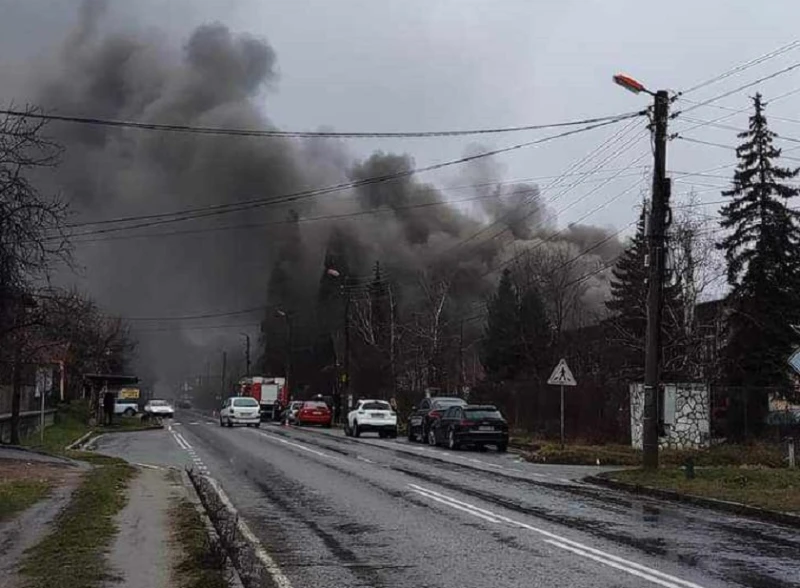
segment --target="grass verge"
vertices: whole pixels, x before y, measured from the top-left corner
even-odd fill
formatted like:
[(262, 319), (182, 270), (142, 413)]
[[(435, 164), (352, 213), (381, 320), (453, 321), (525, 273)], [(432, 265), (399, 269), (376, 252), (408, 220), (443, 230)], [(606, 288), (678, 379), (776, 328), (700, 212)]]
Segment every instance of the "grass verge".
[(86, 473), (81, 483), (75, 491), (69, 504), (55, 519), (51, 532), (25, 554), (20, 570), (26, 588), (92, 588), (101, 585), (112, 578), (105, 561), (105, 552), (116, 531), (114, 517), (126, 503), (125, 490), (136, 469), (121, 460), (105, 458), (105, 462)]
[(46, 496), (49, 492), (51, 488), (51, 483), (46, 480), (12, 480), (0, 482), (0, 523), (10, 518), (14, 515), (26, 509)]
[[(757, 443), (748, 445), (720, 445), (704, 450), (674, 450), (668, 449), (660, 451), (660, 461), (663, 465), (680, 466), (690, 458), (699, 467), (757, 465), (775, 468), (779, 468), (785, 463), (781, 447)], [(596, 465), (598, 461), (603, 465), (638, 466), (642, 463), (641, 452), (625, 445), (566, 445), (564, 449), (554, 443), (543, 443), (539, 445), (532, 445), (530, 453), (525, 454), (528, 460), (539, 463), (547, 463), (581, 465)]]
[(175, 502), (170, 511), (170, 518), (173, 530), (173, 538), (181, 547), (182, 556), (175, 568), (176, 583), (183, 588), (227, 588), (224, 552), (222, 546), (212, 540), (204, 523), (194, 505), (185, 497)]
[(82, 402), (76, 402), (71, 405), (67, 405), (60, 407), (54, 424), (45, 429), (43, 437), (37, 432), (23, 439), (21, 443), (25, 446), (60, 455), (65, 455), (65, 447), (72, 443), (87, 433), (92, 432), (97, 434), (124, 431), (138, 431), (162, 428), (162, 425), (146, 421), (138, 417), (115, 417), (114, 424), (110, 426), (91, 427), (87, 424), (89, 420), (88, 405)]
[(780, 469), (723, 466), (717, 467), (697, 468), (695, 479), (687, 479), (681, 468), (664, 468), (656, 471), (630, 470), (611, 472), (605, 475), (613, 480), (626, 483), (677, 492), (683, 494), (736, 502), (756, 507), (783, 512), (800, 513), (800, 469)]

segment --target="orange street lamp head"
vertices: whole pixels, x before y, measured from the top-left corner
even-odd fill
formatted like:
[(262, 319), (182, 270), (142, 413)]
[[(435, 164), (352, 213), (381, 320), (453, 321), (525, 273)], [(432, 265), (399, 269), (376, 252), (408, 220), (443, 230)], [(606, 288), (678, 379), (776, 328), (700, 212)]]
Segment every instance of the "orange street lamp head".
[(645, 86), (636, 80), (629, 76), (621, 74), (613, 75), (613, 81), (624, 88), (636, 94), (643, 92), (650, 93), (645, 87)]

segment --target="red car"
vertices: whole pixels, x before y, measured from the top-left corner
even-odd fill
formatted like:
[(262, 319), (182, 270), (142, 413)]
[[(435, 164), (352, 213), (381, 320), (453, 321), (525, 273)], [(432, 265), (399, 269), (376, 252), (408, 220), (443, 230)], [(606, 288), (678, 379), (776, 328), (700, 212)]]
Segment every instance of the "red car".
[(332, 423), (332, 412), (325, 402), (321, 401), (306, 401), (298, 411), (296, 416), (295, 421), (298, 426), (307, 425), (321, 425), (325, 427), (331, 427)]

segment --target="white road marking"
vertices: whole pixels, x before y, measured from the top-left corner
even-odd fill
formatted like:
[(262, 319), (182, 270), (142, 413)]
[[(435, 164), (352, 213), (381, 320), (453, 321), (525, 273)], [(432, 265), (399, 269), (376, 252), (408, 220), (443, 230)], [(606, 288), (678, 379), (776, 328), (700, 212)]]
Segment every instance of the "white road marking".
[(372, 464), (375, 463), (375, 462), (369, 459), (359, 455), (356, 455), (357, 459), (364, 462)]
[(556, 534), (504, 516), (457, 499), (442, 493), (413, 484), (408, 484), (412, 490), (453, 508), (466, 512), (479, 518), (493, 522), (502, 522), (537, 533), (547, 538), (547, 543), (570, 551), (611, 567), (625, 571), (631, 574), (668, 588), (702, 588), (699, 584), (684, 580), (649, 567), (600, 550)]
[(187, 440), (183, 437), (183, 435), (179, 433), (175, 433), (176, 436), (180, 438), (182, 442), (186, 445), (186, 447), (192, 449), (191, 444), (189, 444)]
[[(278, 588), (292, 588), (292, 584), (275, 561), (264, 548), (257, 538), (242, 519), (237, 515), (236, 520), (237, 529), (256, 547), (256, 555), (265, 567)], [(214, 479), (209, 477), (208, 480), (217, 492), (223, 502), (227, 507), (236, 512), (235, 508), (219, 484)]]
[(282, 443), (316, 455), (322, 457), (333, 460), (340, 461), (338, 457), (312, 449), (311, 448), (301, 444), (288, 441), (284, 439), (259, 431), (258, 434), (268, 439)]
[(136, 462), (134, 462), (134, 465), (145, 468), (150, 469), (160, 470), (165, 469), (161, 466), (154, 465)]
[(172, 435), (176, 442), (182, 449), (187, 450), (188, 450), (188, 446), (184, 443), (178, 435), (173, 432), (173, 434)]
[(473, 510), (458, 505), (428, 493), (419, 488), (412, 488), (413, 491), (427, 498), (451, 507), (490, 522), (498, 524), (501, 522), (500, 520), (477, 512)]

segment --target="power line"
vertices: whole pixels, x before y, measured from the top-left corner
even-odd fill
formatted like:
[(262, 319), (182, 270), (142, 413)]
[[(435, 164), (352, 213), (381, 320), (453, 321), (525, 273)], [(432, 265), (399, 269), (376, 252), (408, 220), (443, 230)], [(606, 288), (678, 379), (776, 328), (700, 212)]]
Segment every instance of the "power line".
[(21, 111), (12, 109), (0, 109), (0, 114), (4, 115), (41, 120), (63, 122), (87, 125), (134, 129), (152, 131), (245, 137), (273, 138), (424, 138), (496, 134), (538, 130), (592, 124), (605, 121), (615, 120), (633, 113), (628, 113), (576, 120), (544, 124), (462, 130), (390, 132), (285, 131), (277, 130), (264, 130), (168, 124), (78, 116), (73, 116)]
[(212, 313), (176, 316), (144, 317), (113, 317), (128, 321), (141, 321), (145, 322), (158, 321), (177, 321), (203, 319), (231, 316), (256, 312), (265, 310), (273, 306), (260, 306), (251, 308), (232, 311)]
[(139, 224), (88, 231), (74, 236), (80, 237), (86, 235), (100, 234), (146, 227), (220, 215), (262, 207), (288, 203), (345, 190), (394, 180), (420, 173), (432, 171), (455, 165), (461, 164), (562, 138), (619, 122), (625, 118), (597, 124), (518, 144), (428, 166), (331, 186), (324, 188), (300, 191), (273, 198), (261, 198), (235, 203), (221, 204), (170, 212), (108, 219), (87, 224), (97, 225), (123, 223), (137, 220), (158, 219)]
[[(561, 182), (569, 171), (578, 169), (599, 153), (618, 142), (635, 124), (635, 120), (607, 139), (589, 153), (569, 166), (564, 174), (555, 177), (553, 181), (544, 188), (544, 192)], [(507, 220), (525, 205), (530, 203), (531, 199), (527, 199), (498, 219), (442, 252), (442, 256), (448, 254), (469, 242), (501, 223)], [(519, 220), (524, 220), (528, 218), (547, 204), (551, 204), (568, 192), (577, 185), (585, 181), (585, 176), (563, 190), (547, 201), (539, 204), (531, 211)], [(631, 147), (639, 139), (629, 142), (627, 149), (618, 150), (597, 165), (590, 173), (596, 173), (602, 165)], [(506, 227), (475, 246), (482, 245), (504, 234), (510, 228)], [(620, 172), (629, 171), (630, 167), (619, 170), (611, 179), (618, 177)], [(603, 179), (600, 187), (608, 183), (609, 179)]]
[[(676, 139), (699, 144), (703, 145), (712, 146), (729, 150), (737, 151), (737, 147), (729, 145), (696, 139), (690, 137), (686, 137), (679, 135), (673, 138)], [(781, 154), (781, 159), (789, 160), (794, 161), (800, 161), (800, 158), (787, 157)]]
[(681, 115), (692, 111), (696, 109), (710, 104), (726, 97), (774, 78), (794, 70), (800, 67), (800, 61), (778, 71), (733, 89), (725, 92), (706, 100), (695, 104), (683, 110), (675, 112), (670, 118), (674, 119)]
[[(574, 224), (582, 221), (589, 217), (631, 191), (643, 183), (644, 179), (641, 179), (636, 182), (621, 192), (612, 197), (586, 213), (565, 227), (553, 233), (544, 239), (541, 240), (531, 247), (524, 249), (501, 264), (497, 267), (489, 270), (479, 277), (482, 277), (506, 267), (523, 256), (537, 249), (546, 243), (550, 242), (557, 236), (563, 233), (567, 230)], [(637, 161), (645, 157), (648, 154), (643, 154)]]
[(720, 81), (757, 65), (794, 49), (800, 47), (800, 40), (797, 40), (769, 52), (732, 68), (720, 74), (699, 83), (683, 91), (678, 93), (679, 97)]
[[(752, 109), (750, 105), (742, 108), (737, 108), (714, 104), (706, 104), (707, 107), (730, 112), (732, 116)], [(769, 105), (793, 95), (800, 93), (800, 87), (771, 98), (767, 103)], [(798, 119), (769, 115), (769, 119), (793, 123), (800, 124), (800, 119)], [(702, 105), (701, 102), (683, 98), (681, 99), (692, 105)], [(720, 121), (724, 119), (716, 119)]]
[[(700, 126), (709, 126), (725, 130), (730, 130), (739, 133), (749, 131), (746, 129), (730, 125), (720, 124), (716, 121), (729, 117), (722, 117), (721, 119), (711, 120), (712, 121), (687, 117), (683, 119), (689, 122), (699, 123), (696, 128)], [(774, 139), (796, 143), (800, 143), (800, 139), (776, 134)], [(686, 132), (691, 129), (684, 129), (681, 133)]]

